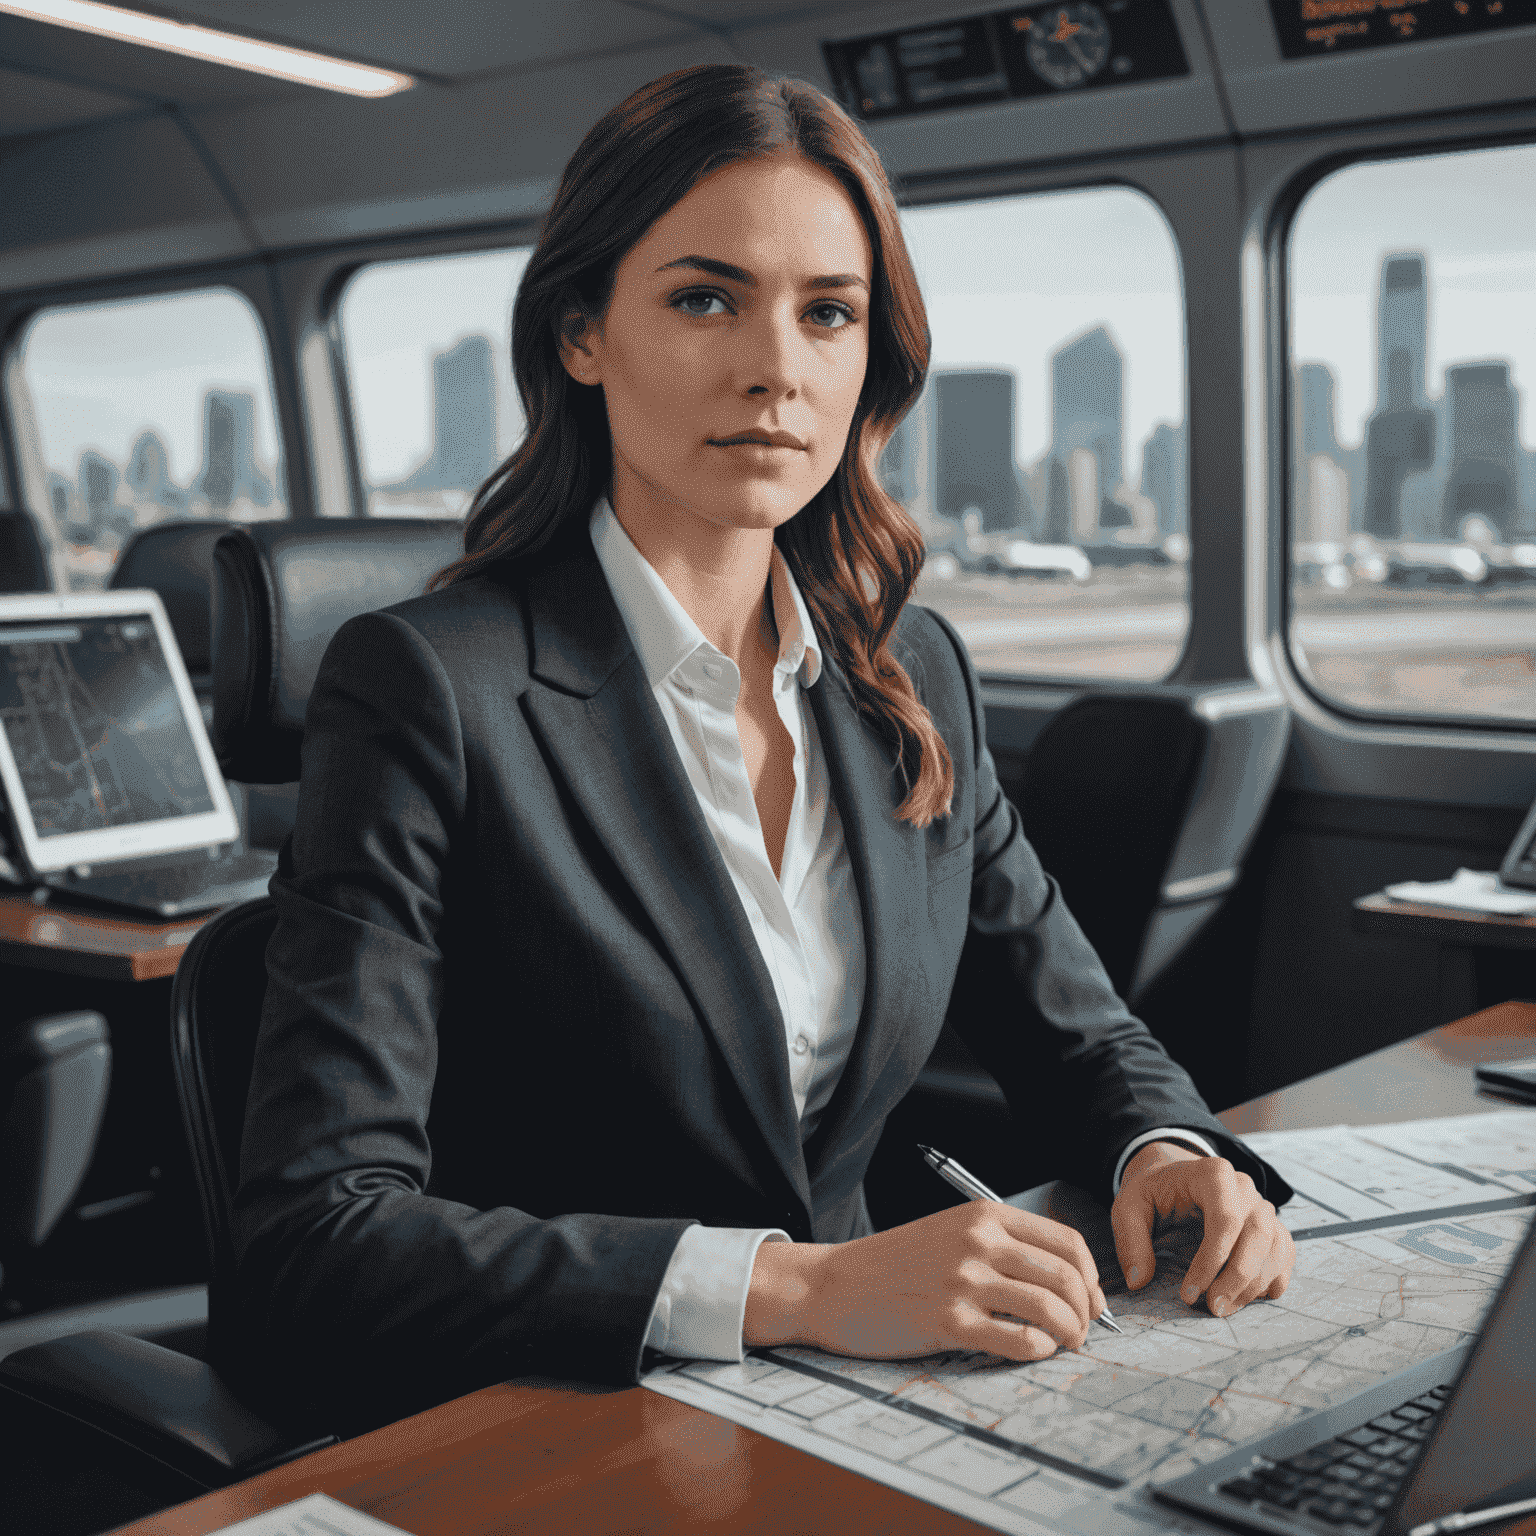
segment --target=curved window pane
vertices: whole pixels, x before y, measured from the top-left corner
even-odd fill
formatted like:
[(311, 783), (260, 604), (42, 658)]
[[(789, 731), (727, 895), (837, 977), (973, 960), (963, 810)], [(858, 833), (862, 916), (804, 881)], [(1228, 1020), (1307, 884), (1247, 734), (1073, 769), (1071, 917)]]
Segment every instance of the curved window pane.
[(32, 425), (46, 484), (38, 489), (72, 589), (105, 587), (120, 550), (137, 529), (171, 518), (250, 520), (286, 516), (286, 490), (267, 347), (258, 318), (243, 294), (221, 288), (106, 303), (52, 308), (39, 312), (22, 335), (15, 374), (26, 397), (16, 415)]
[(1180, 265), (1169, 228), (1151, 200), (1125, 188), (1094, 188), (905, 210), (902, 220), (928, 309), (933, 349), (930, 383), (881, 460), (885, 483), (908, 507), (924, 533), (929, 555), (914, 596), (956, 623), (980, 668), (996, 675), (1153, 680), (1172, 670), (1187, 634), (1188, 495), (1184, 313)]
[(340, 304), (340, 318), (358, 449), (370, 515), (463, 516), (475, 490), (517, 443), (525, 424), (510, 374), (510, 307), (531, 251), (517, 249), (376, 264), (363, 269), (348, 284)]
[(1530, 722), (1536, 718), (1536, 422), (1527, 397), (1536, 377), (1536, 147), (1514, 147), (1354, 165), (1325, 178), (1305, 199), (1292, 226), (1289, 267), (1294, 435), (1290, 639), (1294, 661), (1319, 693), (1348, 709), (1394, 716)]

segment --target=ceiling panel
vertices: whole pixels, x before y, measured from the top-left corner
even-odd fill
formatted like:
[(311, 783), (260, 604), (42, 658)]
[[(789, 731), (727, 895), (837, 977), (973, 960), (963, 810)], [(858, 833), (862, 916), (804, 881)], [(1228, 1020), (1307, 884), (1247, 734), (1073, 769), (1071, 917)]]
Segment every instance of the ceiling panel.
[(0, 68), (0, 137), (60, 129), (141, 107), (138, 100), (109, 92)]
[[(1193, 0), (1170, 0), (1191, 72), (1186, 76), (1089, 91), (924, 112), (864, 125), (889, 171), (899, 177), (1126, 152), (1126, 148), (1226, 138), (1230, 136)], [(737, 47), (771, 72), (797, 75), (832, 91), (820, 47), (821, 41), (864, 36), (1002, 8), (970, 0), (889, 0), (882, 4), (842, 10), (819, 25), (764, 26), (737, 34)]]
[[(695, 18), (709, 25), (731, 30), (770, 23), (781, 24), (797, 23), (812, 28), (823, 18), (866, 5), (869, 0), (823, 0), (819, 3), (809, 3), (805, 0), (654, 0), (654, 7), (659, 12), (669, 12)], [(650, 8), (653, 0), (627, 0), (637, 8)]]
[(0, 14), (0, 61), (24, 66), (29, 72), (51, 76), (71, 84), (134, 98), (142, 102), (178, 101), (186, 105), (243, 100), (269, 100), (309, 89), (229, 67), (12, 16)]
[(426, 5), (417, 0), (266, 0), (258, 6), (247, 0), (191, 0), (177, 15), (236, 31), (246, 31), (297, 46), (440, 77), (474, 75), (574, 54), (641, 46), (691, 30), (688, 21), (632, 8), (616, 0), (444, 0)]
[(1214, 42), (1239, 130), (1245, 133), (1260, 133), (1459, 110), (1486, 105), (1527, 102), (1536, 97), (1536, 29), (1528, 27), (1365, 50), (1340, 51), (1336, 56), (1289, 60), (1282, 57), (1266, 0), (1224, 0), (1208, 9)]
[(730, 62), (733, 56), (724, 43), (701, 34), (696, 41), (624, 52), (513, 76), (497, 76), (451, 87), (427, 86), (379, 101), (358, 103), (316, 92), (284, 105), (198, 114), (199, 130), (233, 182), (266, 244), (276, 247), (515, 218), (541, 212), (576, 144), (603, 112), (649, 80), (688, 64)]
[(226, 258), (249, 250), (249, 245), (203, 165), (175, 124), (162, 112), (129, 121), (21, 140), (0, 162), (0, 206), (26, 215), (0, 220), (0, 290)]

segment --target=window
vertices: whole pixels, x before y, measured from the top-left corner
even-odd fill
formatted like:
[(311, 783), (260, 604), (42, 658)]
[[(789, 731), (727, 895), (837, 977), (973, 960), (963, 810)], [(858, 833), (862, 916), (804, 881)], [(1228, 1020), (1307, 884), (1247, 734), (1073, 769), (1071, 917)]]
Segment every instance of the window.
[(108, 303), (51, 308), (40, 312), (23, 331), (13, 376), (19, 384), (14, 416), (30, 440), (21, 444), (23, 459), (37, 463), (44, 483), (33, 488), (33, 499), (61, 555), (71, 589), (104, 588), (123, 545), (137, 529), (168, 519), (252, 520), (285, 516), (285, 485), (267, 349), (257, 316), (245, 298), (231, 289), (219, 288)]
[(363, 269), (348, 283), (340, 304), (340, 320), (362, 476), (370, 515), (463, 516), (475, 490), (517, 443), (524, 424), (510, 372), (510, 317), (513, 298), (531, 251), (519, 249), (376, 264)]
[(1536, 147), (1514, 147), (1354, 165), (1325, 178), (1304, 200), (1292, 227), (1289, 256), (1293, 428), (1289, 636), (1295, 663), (1319, 695), (1354, 711), (1395, 716), (1532, 723), (1536, 708), (1536, 428), (1526, 397), (1536, 381)]
[(1187, 634), (1188, 464), (1183, 295), (1177, 251), (1163, 216), (1145, 196), (1124, 188), (1096, 188), (905, 210), (902, 220), (928, 309), (932, 343), (930, 383), (881, 460), (885, 483), (905, 503), (924, 533), (929, 556), (914, 596), (956, 623), (980, 669), (992, 674), (1154, 680), (1172, 670)]

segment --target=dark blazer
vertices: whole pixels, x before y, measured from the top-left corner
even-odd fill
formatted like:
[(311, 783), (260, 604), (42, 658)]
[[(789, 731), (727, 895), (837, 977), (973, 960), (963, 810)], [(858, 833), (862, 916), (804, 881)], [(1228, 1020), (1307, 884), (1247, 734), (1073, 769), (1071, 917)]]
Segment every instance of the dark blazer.
[(1026, 841), (987, 752), (977, 678), (953, 629), (931, 612), (909, 604), (894, 645), (952, 753), (956, 784), (952, 813), (919, 832), (893, 815), (904, 793), (890, 752), (860, 716), (835, 664), (809, 691), (862, 902), (867, 986), (853, 1051), (815, 1136), (802, 1147), (789, 1081), (784, 1029), (767, 970), (582, 526), (547, 558), (349, 621), (331, 643), (308, 708), (297, 825), (272, 886), (280, 920), (268, 952), (269, 985), (250, 1089), (235, 1214), (237, 1294), (217, 1298), (249, 1385), (373, 1422), (473, 1386), (529, 1371), (632, 1382), (653, 1302), (679, 1234), (690, 1224), (784, 1227), (796, 1240), (842, 1241), (870, 1230), (860, 1184), (887, 1115), (915, 1081), (943, 1022), (966, 934), (1009, 978), (1005, 1003), (955, 1020), (1022, 1114), (1047, 1095), (1079, 1122), (1090, 1165), (1079, 1175), (1103, 1189), (1126, 1141), (1158, 1124), (1197, 1127), (1279, 1199), (1284, 1186), (1213, 1119), (1186, 1076), (1123, 1005)]

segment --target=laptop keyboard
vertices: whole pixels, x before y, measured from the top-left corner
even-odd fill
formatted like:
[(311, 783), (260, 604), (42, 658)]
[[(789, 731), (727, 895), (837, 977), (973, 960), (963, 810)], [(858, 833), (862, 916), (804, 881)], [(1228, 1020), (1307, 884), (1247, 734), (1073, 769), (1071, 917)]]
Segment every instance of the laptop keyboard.
[(1258, 1458), (1247, 1472), (1220, 1485), (1220, 1492), (1249, 1504), (1257, 1502), (1300, 1514), (1344, 1530), (1368, 1531), (1380, 1522), (1427, 1439), (1436, 1414), (1450, 1394), (1450, 1386), (1440, 1386), (1344, 1434), (1277, 1463)]

